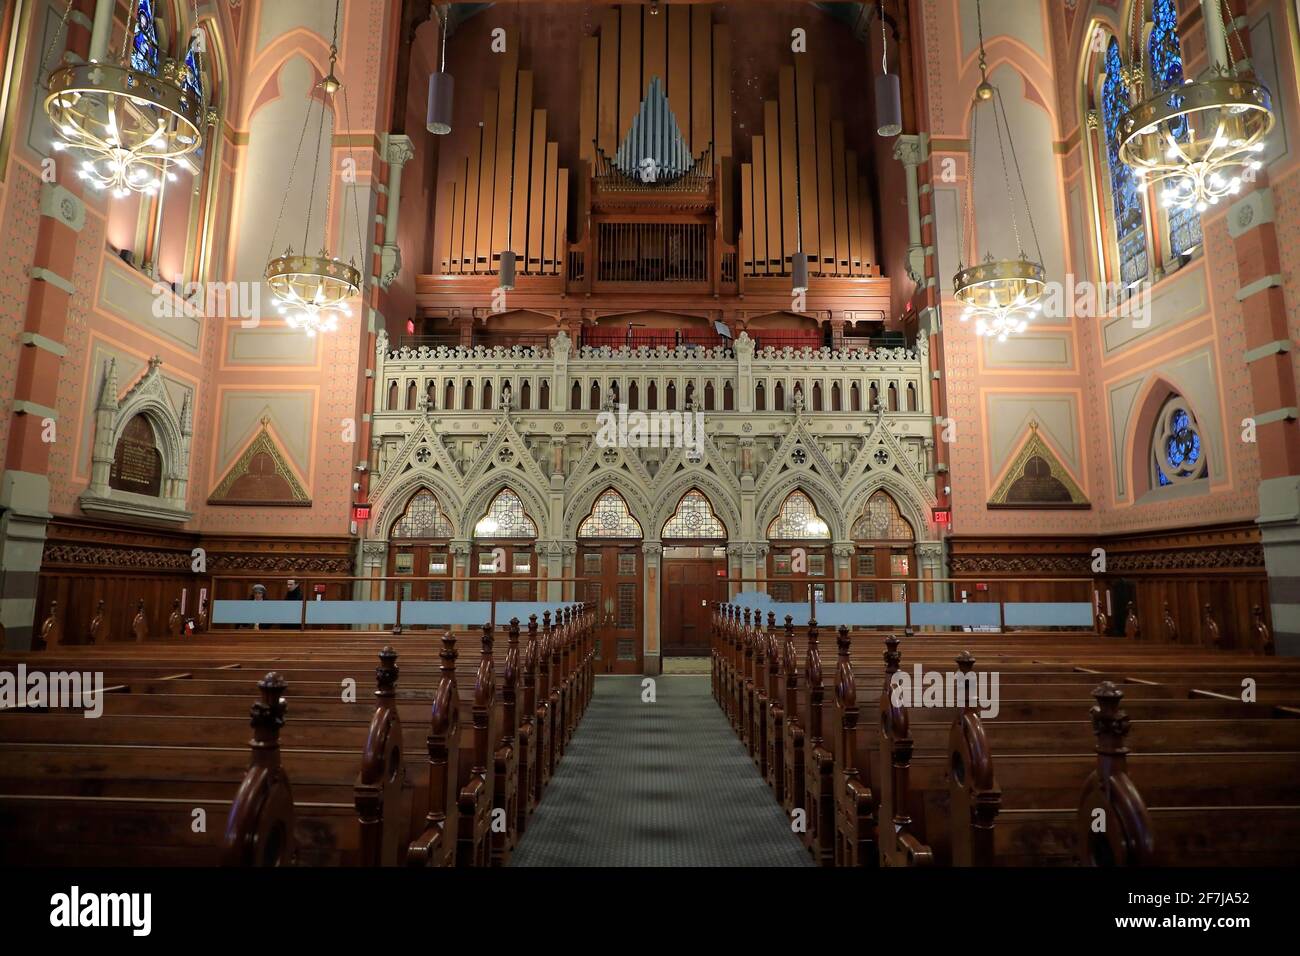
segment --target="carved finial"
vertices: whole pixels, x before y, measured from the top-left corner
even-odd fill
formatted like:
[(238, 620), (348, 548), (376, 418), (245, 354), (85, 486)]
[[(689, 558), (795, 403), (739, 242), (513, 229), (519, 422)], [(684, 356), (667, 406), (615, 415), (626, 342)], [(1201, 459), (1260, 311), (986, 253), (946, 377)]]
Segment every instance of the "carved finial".
[(850, 646), (849, 628), (843, 624), (839, 626), (837, 633), (837, 645), (840, 657), (848, 659)]
[(442, 649), (440, 653), (440, 673), (444, 676), (455, 676), (455, 663), (457, 659), (456, 640), (451, 630), (447, 630), (444, 634), (442, 640)]
[(379, 653), (380, 664), (375, 671), (377, 684), (376, 697), (385, 698), (391, 698), (396, 696), (395, 687), (399, 674), (399, 670), (396, 664), (399, 655), (392, 647), (386, 645)]
[(898, 649), (900, 642), (897, 636), (892, 634), (883, 639), (887, 649), (883, 655), (885, 666), (886, 674), (891, 675), (899, 669), (899, 665), (901, 661), (901, 653)]
[(277, 746), (279, 733), (283, 726), (287, 707), (284, 695), (287, 689), (287, 683), (284, 677), (276, 672), (269, 672), (257, 685), (262, 698), (253, 705), (250, 712), (250, 723), (254, 732), (252, 744), (255, 748), (267, 748)]
[(956, 657), (956, 662), (961, 673), (968, 674), (973, 670), (976, 660), (969, 651), (963, 651)]
[(1124, 745), (1124, 741), (1129, 731), (1129, 717), (1120, 707), (1124, 694), (1113, 682), (1105, 681), (1093, 690), (1092, 695), (1097, 703), (1089, 710), (1094, 734), (1098, 737), (1097, 752), (1112, 755), (1126, 755), (1128, 751)]

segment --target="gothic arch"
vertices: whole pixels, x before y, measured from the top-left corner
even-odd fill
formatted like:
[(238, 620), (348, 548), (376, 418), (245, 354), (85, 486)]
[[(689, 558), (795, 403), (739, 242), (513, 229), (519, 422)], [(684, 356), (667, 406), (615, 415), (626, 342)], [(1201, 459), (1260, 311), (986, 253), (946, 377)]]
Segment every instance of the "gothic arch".
[(591, 513), (595, 500), (606, 490), (612, 488), (624, 499), (630, 512), (641, 526), (647, 541), (657, 534), (657, 528), (648, 518), (649, 506), (644, 490), (631, 480), (630, 476), (620, 470), (601, 468), (593, 473), (571, 492), (567, 500), (561, 529), (563, 539), (576, 539), (578, 525)]
[(517, 470), (492, 472), (471, 490), (460, 513), (458, 524), (462, 537), (470, 537), (474, 527), (487, 511), (492, 501), (501, 490), (508, 488), (518, 495), (524, 505), (525, 511), (537, 526), (539, 540), (554, 538), (547, 492), (536, 486), (528, 476)]
[(438, 476), (426, 470), (413, 469), (396, 481), (386, 490), (377, 507), (378, 515), (371, 538), (388, 540), (391, 534), (392, 525), (399, 519), (411, 497), (421, 489), (428, 490), (437, 497), (453, 527), (454, 537), (463, 537), (465, 526), (461, 520), (461, 500), (452, 488)]
[(659, 536), (664, 525), (675, 512), (682, 497), (692, 490), (697, 490), (708, 499), (715, 515), (723, 524), (729, 540), (738, 540), (741, 536), (741, 523), (739, 507), (732, 494), (722, 483), (705, 471), (692, 469), (677, 476), (656, 494), (657, 504), (652, 523), (655, 535)]
[(918, 542), (935, 540), (931, 518), (926, 502), (916, 489), (896, 472), (886, 471), (869, 471), (847, 491), (844, 497), (845, 511), (850, 528), (862, 512), (868, 499), (877, 490), (886, 490), (894, 500), (903, 516), (912, 526)]
[(777, 515), (786, 498), (794, 490), (800, 490), (812, 500), (820, 517), (828, 523), (832, 541), (844, 541), (847, 537), (848, 529), (840, 503), (840, 496), (826, 481), (811, 472), (798, 471), (783, 476), (769, 487), (761, 500), (756, 502), (754, 533), (757, 538), (765, 540), (768, 527)]
[(1190, 392), (1177, 384), (1172, 377), (1162, 373), (1151, 376), (1140, 391), (1127, 427), (1124, 462), (1132, 501), (1137, 502), (1145, 495), (1158, 489), (1152, 474), (1151, 462), (1153, 434), (1157, 417), (1169, 399), (1175, 395), (1180, 397), (1196, 421), (1202, 445), (1202, 452), (1209, 464), (1209, 474), (1202, 490), (1208, 490), (1211, 483), (1221, 477), (1216, 471), (1221, 460), (1216, 453), (1216, 436), (1197, 400), (1192, 397)]

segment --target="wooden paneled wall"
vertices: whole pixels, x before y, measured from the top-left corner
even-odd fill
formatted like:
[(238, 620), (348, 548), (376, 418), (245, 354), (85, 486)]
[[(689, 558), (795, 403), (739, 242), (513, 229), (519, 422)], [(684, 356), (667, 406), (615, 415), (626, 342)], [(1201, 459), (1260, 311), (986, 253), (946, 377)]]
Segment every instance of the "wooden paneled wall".
[(519, 35), (514, 29), (508, 30), (506, 52), (497, 55), (502, 60), (498, 88), (487, 90), (477, 140), (459, 163), (451, 180), (442, 182), (435, 233), (435, 265), (444, 274), (495, 274), (502, 250), (516, 252), (518, 273), (558, 275), (567, 247), (568, 169), (558, 166), (558, 142), (547, 140), (547, 110), (535, 108), (532, 71), (519, 69)]
[(853, 150), (846, 149), (844, 123), (836, 118), (829, 86), (817, 83), (809, 56), (795, 55), (795, 65), (779, 69), (777, 99), (764, 102), (762, 133), (752, 136), (751, 161), (741, 165), (741, 261), (745, 275), (780, 275), (789, 273), (794, 253), (801, 249), (809, 254), (811, 273), (828, 276), (879, 276), (874, 237), (874, 217), (865, 164)]
[(697, 157), (712, 144), (715, 163), (732, 155), (730, 49), (727, 25), (713, 23), (709, 4), (665, 4), (656, 15), (644, 4), (623, 4), (599, 10), (597, 36), (583, 38), (580, 61), (580, 158), (593, 163), (597, 147), (611, 159), (629, 129), (652, 78), (658, 76), (665, 84), (670, 107), (692, 155)]

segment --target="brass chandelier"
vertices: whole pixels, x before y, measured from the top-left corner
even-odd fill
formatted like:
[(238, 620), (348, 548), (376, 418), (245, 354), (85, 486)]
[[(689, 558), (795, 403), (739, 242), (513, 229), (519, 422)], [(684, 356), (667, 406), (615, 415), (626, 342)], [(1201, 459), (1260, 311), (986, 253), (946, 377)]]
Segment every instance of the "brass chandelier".
[[(324, 228), (326, 238), (317, 256), (307, 254), (311, 225), (311, 213), (315, 203), (326, 104), (323, 100), (320, 110), (310, 192), (301, 254), (296, 254), (291, 244), (282, 255), (270, 258), (265, 271), (265, 279), (277, 300), (276, 309), (290, 327), (303, 330), (311, 338), (320, 333), (337, 331), (340, 317), (353, 315), (347, 301), (361, 292), (362, 276), (354, 260), (348, 263), (330, 255), (326, 246), (330, 221), (327, 186), (327, 198)], [(315, 86), (328, 101), (343, 88), (335, 73), (338, 51), (339, 4), (337, 0), (328, 74)], [(302, 130), (271, 243), (272, 257), (305, 137), (310, 123), (310, 96)], [(346, 95), (343, 100), (346, 111)]]
[[(967, 226), (964, 232), (974, 236), (973, 206), (979, 183), (977, 177), (979, 113), (981, 104), (987, 104), (993, 117), (1012, 226), (1018, 249), (1018, 258), (997, 259), (987, 251), (983, 260), (966, 267), (964, 248), (959, 253), (959, 268), (953, 280), (953, 295), (964, 308), (959, 317), (963, 323), (975, 318), (977, 334), (1005, 341), (1010, 335), (1024, 332), (1029, 322), (1041, 312), (1046, 276), (1035, 227), (1000, 91), (989, 82), (982, 27), (982, 7), (977, 0), (977, 15), (979, 30), (981, 84), (977, 87), (970, 111), (971, 143), (971, 200), (967, 205)], [(1030, 259), (1024, 249), (1007, 159), (1009, 152), (1037, 254), (1036, 259)], [(964, 247), (964, 237), (959, 237), (959, 245)]]
[[(1119, 123), (1119, 157), (1147, 188), (1163, 184), (1159, 199), (1166, 208), (1204, 211), (1224, 198), (1239, 193), (1243, 181), (1262, 166), (1259, 156), (1275, 121), (1269, 90), (1253, 76), (1238, 70), (1225, 27), (1221, 0), (1205, 0), (1206, 44), (1211, 65), (1205, 79), (1194, 81), (1183, 78), (1175, 9), (1172, 0), (1153, 0), (1149, 42), (1143, 46), (1142, 4), (1135, 4), (1130, 33), (1130, 75), (1136, 102)], [(1244, 49), (1234, 19), (1232, 30), (1244, 60)]]
[[(163, 56), (159, 46), (152, 0), (135, 0), (121, 51), (116, 57), (62, 67), (49, 75), (45, 110), (58, 138), (52, 145), (56, 151), (72, 151), (83, 160), (76, 174), (94, 188), (123, 198), (133, 193), (155, 195), (165, 181), (177, 178), (171, 167), (177, 165), (192, 173), (198, 171), (188, 157), (202, 147), (204, 127), (216, 122), (215, 112), (206, 107), (199, 60), (202, 50), (196, 3), (193, 8), (194, 29), (183, 58), (179, 61)], [(61, 24), (65, 27), (72, 5), (70, 0)]]

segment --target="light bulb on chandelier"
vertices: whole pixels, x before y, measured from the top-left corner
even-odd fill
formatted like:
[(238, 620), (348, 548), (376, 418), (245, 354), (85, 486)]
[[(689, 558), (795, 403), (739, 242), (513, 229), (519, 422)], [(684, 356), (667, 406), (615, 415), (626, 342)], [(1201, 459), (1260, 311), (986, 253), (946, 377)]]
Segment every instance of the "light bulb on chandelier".
[[(93, 188), (123, 199), (133, 193), (155, 196), (165, 182), (176, 180), (175, 167), (194, 173), (198, 170), (188, 157), (202, 148), (202, 129), (216, 120), (215, 112), (205, 107), (200, 56), (205, 47), (202, 31), (196, 27), (180, 62), (166, 58), (160, 49), (152, 4), (140, 0), (132, 28), (124, 32), (122, 49), (116, 57), (103, 56), (56, 70), (49, 77), (45, 109), (56, 135), (52, 148), (57, 152), (69, 151), (82, 160), (76, 174)], [(66, 27), (70, 4), (60, 28)], [(192, 14), (197, 24), (197, 8)]]
[(1205, 78), (1194, 81), (1183, 77), (1176, 11), (1171, 0), (1155, 0), (1150, 24), (1140, 23), (1139, 5), (1135, 6), (1130, 61), (1134, 66), (1124, 72), (1133, 79), (1132, 97), (1140, 99), (1149, 74), (1147, 98), (1133, 105), (1123, 101), (1118, 106), (1125, 111), (1119, 126), (1119, 159), (1134, 171), (1139, 184), (1149, 189), (1160, 186), (1159, 201), (1165, 209), (1203, 212), (1241, 190), (1263, 166), (1261, 155), (1275, 122), (1269, 90), (1248, 73), (1240, 71), (1232, 50), (1219, 0), (1206, 0), (1205, 33), (1212, 63)]

